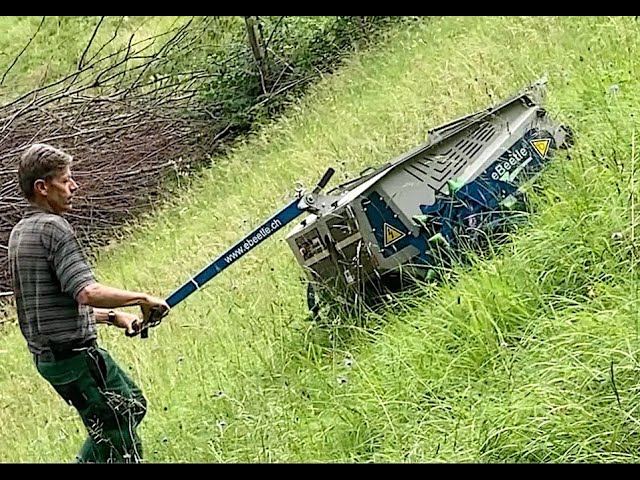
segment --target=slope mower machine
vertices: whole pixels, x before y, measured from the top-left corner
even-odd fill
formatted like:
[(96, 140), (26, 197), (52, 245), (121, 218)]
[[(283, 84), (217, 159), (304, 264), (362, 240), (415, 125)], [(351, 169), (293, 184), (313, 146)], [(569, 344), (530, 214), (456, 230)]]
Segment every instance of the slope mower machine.
[[(285, 238), (308, 281), (307, 302), (314, 314), (324, 302), (340, 300), (347, 306), (377, 298), (386, 291), (402, 288), (406, 279), (426, 279), (466, 248), (507, 230), (527, 207), (526, 187), (534, 181), (560, 148), (569, 148), (573, 142), (571, 129), (554, 121), (542, 106), (545, 82), (541, 80), (503, 102), (432, 129), (425, 143), (377, 168), (362, 172), (361, 176), (321, 194), (334, 172), (330, 168), (312, 191), (299, 190), (291, 202), (174, 291), (167, 299), (169, 306), (174, 307), (227, 267), (302, 214), (308, 214)], [(148, 327), (159, 325), (163, 314), (151, 311), (143, 320), (142, 336), (148, 336)]]

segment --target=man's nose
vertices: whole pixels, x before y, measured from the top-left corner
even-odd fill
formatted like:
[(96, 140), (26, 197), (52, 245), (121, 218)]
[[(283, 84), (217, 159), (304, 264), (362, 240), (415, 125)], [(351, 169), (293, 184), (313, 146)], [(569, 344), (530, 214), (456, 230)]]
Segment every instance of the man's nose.
[(79, 187), (75, 180), (72, 180), (71, 185), (71, 190), (74, 191), (78, 189)]

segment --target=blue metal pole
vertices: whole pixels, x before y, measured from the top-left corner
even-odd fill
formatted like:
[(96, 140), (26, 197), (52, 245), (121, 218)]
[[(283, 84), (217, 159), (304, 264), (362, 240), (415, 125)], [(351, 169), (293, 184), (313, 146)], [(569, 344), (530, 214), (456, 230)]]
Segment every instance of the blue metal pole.
[(190, 280), (186, 282), (172, 293), (166, 300), (169, 306), (173, 307), (181, 302), (230, 265), (246, 254), (267, 238), (271, 236), (276, 232), (307, 210), (299, 207), (300, 199), (296, 199), (283, 208), (231, 247), (199, 272)]

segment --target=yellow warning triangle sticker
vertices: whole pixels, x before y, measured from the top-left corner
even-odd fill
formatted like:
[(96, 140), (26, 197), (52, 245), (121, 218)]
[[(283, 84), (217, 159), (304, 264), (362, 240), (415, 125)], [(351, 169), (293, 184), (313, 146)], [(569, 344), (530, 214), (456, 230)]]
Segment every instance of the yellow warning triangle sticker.
[(387, 247), (404, 237), (407, 234), (390, 225), (386, 223), (384, 225), (384, 246)]
[(550, 143), (550, 139), (536, 139), (538, 140), (533, 140), (531, 141), (531, 145), (538, 151), (543, 158), (544, 158), (548, 150)]

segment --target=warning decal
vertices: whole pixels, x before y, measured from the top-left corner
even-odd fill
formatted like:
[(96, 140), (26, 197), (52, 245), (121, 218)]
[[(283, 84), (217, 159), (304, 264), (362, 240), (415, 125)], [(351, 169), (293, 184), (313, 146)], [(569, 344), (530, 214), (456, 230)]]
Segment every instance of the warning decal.
[(384, 246), (385, 248), (389, 246), (407, 235), (405, 233), (390, 225), (384, 222)]
[(531, 141), (531, 145), (538, 151), (543, 158), (544, 158), (548, 150), (550, 143), (550, 139), (537, 139)]

